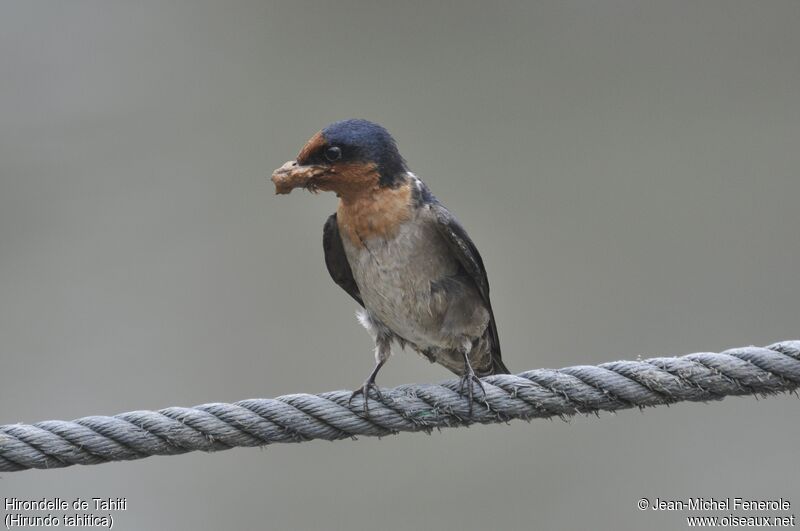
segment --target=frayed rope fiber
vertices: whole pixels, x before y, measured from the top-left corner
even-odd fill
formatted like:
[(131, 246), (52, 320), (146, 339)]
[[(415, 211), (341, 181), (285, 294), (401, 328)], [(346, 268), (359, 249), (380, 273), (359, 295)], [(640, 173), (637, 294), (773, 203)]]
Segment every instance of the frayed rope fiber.
[(677, 357), (660, 357), (637, 361), (617, 361), (594, 366), (575, 366), (558, 370), (536, 369), (515, 375), (505, 374), (484, 377), (485, 397), (476, 387), (471, 418), (466, 389), (459, 393), (459, 379), (436, 384), (412, 384), (381, 390), (381, 398), (372, 392), (367, 416), (360, 397), (349, 403), (350, 391), (336, 391), (317, 394), (292, 394), (270, 399), (250, 399), (232, 403), (210, 403), (189, 408), (170, 407), (157, 411), (134, 411), (111, 416), (90, 416), (71, 421), (45, 421), (32, 424), (11, 424), (0, 426), (0, 471), (58, 468), (78, 464), (94, 464), (195, 451), (218, 451), (236, 447), (307, 441), (315, 439), (334, 440), (364, 436), (382, 436), (405, 431), (430, 431), (434, 428), (466, 426), (475, 423), (489, 424), (518, 419), (548, 418), (669, 404), (684, 401), (710, 401), (736, 395), (766, 395), (795, 391), (800, 385), (800, 341), (785, 341), (765, 347), (743, 347), (719, 353), (698, 353)]

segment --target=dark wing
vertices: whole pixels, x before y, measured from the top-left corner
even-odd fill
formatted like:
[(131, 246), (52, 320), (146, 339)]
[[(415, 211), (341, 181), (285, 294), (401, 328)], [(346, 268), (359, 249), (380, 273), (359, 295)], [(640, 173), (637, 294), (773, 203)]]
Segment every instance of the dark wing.
[(334, 212), (327, 220), (324, 226), (323, 233), (323, 246), (325, 258), (325, 262), (329, 273), (336, 284), (338, 285), (359, 303), (363, 307), (364, 305), (357, 285), (355, 281), (348, 261), (343, 246), (337, 220), (337, 216)]
[(489, 295), (489, 285), (486, 271), (481, 257), (477, 249), (465, 230), (452, 214), (440, 203), (436, 202), (431, 204), (431, 209), (435, 213), (437, 221), (437, 228), (447, 244), (450, 250), (457, 259), (467, 275), (471, 278), (478, 290), (490, 314), (489, 332), (493, 367), (493, 373), (509, 373), (501, 358), (501, 353), (498, 334)]

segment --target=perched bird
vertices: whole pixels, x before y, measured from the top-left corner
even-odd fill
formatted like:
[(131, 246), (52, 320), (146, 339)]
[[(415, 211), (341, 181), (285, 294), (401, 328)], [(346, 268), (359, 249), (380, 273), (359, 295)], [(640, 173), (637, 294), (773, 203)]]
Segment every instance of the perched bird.
[(294, 160), (288, 161), (272, 174), (277, 194), (286, 194), (299, 187), (314, 191), (332, 191), (339, 197), (338, 210), (326, 220), (323, 232), (323, 244), (326, 266), (333, 280), (363, 307), (357, 313), (358, 320), (374, 338), (376, 364), (364, 383), (351, 396), (363, 395), (365, 412), (370, 389), (380, 394), (375, 382), (377, 373), (390, 356), (392, 343), (408, 345), (431, 361), (438, 363), (462, 377), (461, 390), (467, 385), (471, 413), (474, 381), (485, 394), (479, 376), (509, 372), (502, 360), (498, 334), (490, 301), (488, 279), (480, 254), (460, 223), (432, 194), (426, 184), (409, 170), (392, 137), (382, 126), (365, 120), (349, 119), (331, 124), (311, 137)]

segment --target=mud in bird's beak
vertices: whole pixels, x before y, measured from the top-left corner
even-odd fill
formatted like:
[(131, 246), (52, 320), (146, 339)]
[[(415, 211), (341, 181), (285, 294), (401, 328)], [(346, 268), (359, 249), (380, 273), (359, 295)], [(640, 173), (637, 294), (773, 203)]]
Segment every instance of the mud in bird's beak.
[(316, 191), (316, 179), (330, 172), (330, 167), (319, 165), (299, 165), (295, 159), (287, 162), (273, 172), (271, 179), (275, 186), (275, 190), (276, 194), (287, 194), (296, 188), (306, 188), (312, 191)]

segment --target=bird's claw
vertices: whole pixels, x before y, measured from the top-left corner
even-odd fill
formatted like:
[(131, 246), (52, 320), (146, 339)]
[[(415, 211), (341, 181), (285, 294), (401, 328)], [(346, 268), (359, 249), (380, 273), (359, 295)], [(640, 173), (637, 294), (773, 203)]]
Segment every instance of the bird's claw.
[(486, 391), (483, 383), (474, 372), (470, 366), (461, 378), (458, 390), (461, 395), (465, 387), (467, 388), (469, 418), (472, 417), (474, 397), (474, 391), (473, 382), (476, 382), (482, 393), (484, 402), (486, 401)]
[(353, 391), (348, 400), (348, 405), (349, 407), (353, 399), (360, 394), (363, 396), (363, 407), (365, 415), (369, 415), (369, 407), (368, 405), (369, 391), (374, 390), (376, 396), (379, 400), (383, 401), (383, 396), (374, 381), (368, 379), (361, 387)]

